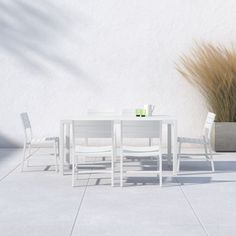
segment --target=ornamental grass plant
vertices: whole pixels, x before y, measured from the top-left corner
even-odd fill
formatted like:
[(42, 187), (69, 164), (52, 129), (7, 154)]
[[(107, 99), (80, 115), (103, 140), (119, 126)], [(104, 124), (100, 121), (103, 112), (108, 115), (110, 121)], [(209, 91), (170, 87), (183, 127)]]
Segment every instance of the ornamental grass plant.
[(198, 44), (194, 47), (189, 55), (183, 55), (180, 59), (180, 61), (177, 65), (177, 69), (185, 79), (198, 88), (200, 92), (205, 98), (208, 104), (210, 110), (216, 114), (216, 121), (221, 122), (236, 122), (236, 51), (233, 47), (229, 48), (219, 45), (215, 45), (203, 43), (204, 44)]

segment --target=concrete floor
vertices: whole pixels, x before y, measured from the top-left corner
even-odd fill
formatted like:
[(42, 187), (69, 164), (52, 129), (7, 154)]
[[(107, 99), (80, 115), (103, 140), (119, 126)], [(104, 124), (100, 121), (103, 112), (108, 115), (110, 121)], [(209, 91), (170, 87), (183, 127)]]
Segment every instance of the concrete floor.
[[(0, 149), (0, 235), (9, 236), (66, 236), (73, 235), (86, 236), (122, 236), (170, 235), (193, 236), (210, 235), (215, 236), (236, 235), (236, 153), (223, 154), (215, 156), (216, 173), (210, 173), (210, 164), (200, 159), (185, 158), (181, 165), (181, 173), (176, 177), (172, 177), (166, 162), (164, 160), (164, 184), (161, 189), (155, 177), (128, 177), (123, 188), (118, 187), (118, 173), (116, 187), (110, 187), (109, 176), (95, 175), (84, 175), (78, 182), (78, 187), (72, 188), (70, 172), (63, 176), (54, 172), (53, 162), (49, 156), (34, 155), (26, 172), (20, 173), (20, 166), (22, 150), (9, 150)], [(148, 162), (142, 161), (142, 167), (148, 166)]]

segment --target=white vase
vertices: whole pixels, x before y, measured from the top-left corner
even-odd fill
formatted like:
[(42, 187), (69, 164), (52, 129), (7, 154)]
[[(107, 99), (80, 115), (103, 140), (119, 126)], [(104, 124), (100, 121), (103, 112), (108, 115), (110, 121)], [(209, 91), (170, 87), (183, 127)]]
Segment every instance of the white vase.
[(144, 107), (146, 114), (146, 116), (152, 116), (152, 114), (155, 108), (155, 106), (151, 104), (145, 104)]

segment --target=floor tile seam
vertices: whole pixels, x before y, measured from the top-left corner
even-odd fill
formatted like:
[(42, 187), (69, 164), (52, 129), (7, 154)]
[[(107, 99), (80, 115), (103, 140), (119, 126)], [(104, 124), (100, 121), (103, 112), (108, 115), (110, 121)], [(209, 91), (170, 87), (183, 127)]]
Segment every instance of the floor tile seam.
[(21, 162), (18, 164), (6, 174), (2, 177), (0, 178), (0, 182), (1, 182), (5, 179), (17, 169), (21, 164)]
[[(2, 177), (0, 178), (0, 182), (1, 182), (11, 174), (18, 168), (21, 166), (23, 161), (20, 162), (12, 169), (6, 174)], [(29, 160), (33, 155), (35, 153), (40, 149), (38, 147), (25, 161)]]
[(72, 236), (74, 231), (75, 226), (79, 215), (80, 209), (81, 209), (84, 198), (87, 191), (88, 186), (91, 174), (90, 174), (87, 181), (86, 185), (84, 189), (82, 197), (79, 203), (79, 205), (74, 219), (73, 224), (71, 228), (70, 234), (68, 235)]
[[(184, 198), (191, 209), (195, 217), (203, 230), (206, 236), (210, 236), (209, 235), (206, 228), (200, 218), (195, 210), (186, 194), (183, 189), (181, 185), (179, 186), (178, 186), (182, 194), (183, 194)], [(176, 178), (177, 183), (181, 184), (180, 181), (179, 183), (177, 179)]]
[[(182, 187), (181, 184), (178, 180), (178, 175), (177, 178), (174, 178), (175, 182), (179, 184), (180, 184), (178, 187), (179, 188), (181, 192), (184, 197), (185, 200), (191, 209), (193, 213), (199, 224), (203, 230), (206, 236), (210, 236), (209, 235), (205, 227), (200, 218), (194, 209), (194, 208), (191, 203), (184, 191)], [(170, 171), (171, 171), (171, 167), (168, 165)]]

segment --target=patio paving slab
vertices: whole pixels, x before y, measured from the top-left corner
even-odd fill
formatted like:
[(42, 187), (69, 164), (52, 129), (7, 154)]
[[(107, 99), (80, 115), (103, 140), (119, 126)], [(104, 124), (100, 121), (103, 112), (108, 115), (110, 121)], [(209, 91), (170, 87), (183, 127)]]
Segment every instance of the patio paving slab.
[[(216, 173), (211, 173), (209, 167), (206, 162), (199, 159), (186, 158), (181, 164), (181, 171), (179, 175), (173, 176), (164, 161), (164, 175), (163, 188), (159, 187), (158, 176), (129, 176), (125, 179), (123, 188), (119, 188), (119, 164), (116, 165), (116, 187), (110, 187), (110, 176), (103, 174), (95, 174), (79, 176), (76, 188), (71, 188), (71, 176), (69, 172), (63, 176), (55, 172), (54, 160), (49, 156), (34, 156), (30, 162), (30, 166), (22, 174), (19, 166), (23, 150), (0, 150), (0, 232), (5, 236), (28, 236), (35, 235), (39, 236), (94, 235), (104, 236), (115, 235), (139, 236), (144, 235), (187, 235), (191, 236), (206, 235), (213, 236), (236, 235), (235, 221), (236, 217), (236, 153), (228, 153), (215, 156)], [(140, 162), (144, 167), (148, 169), (148, 162)], [(129, 168), (135, 168), (132, 164)]]
[[(62, 176), (54, 171), (54, 167), (47, 170), (44, 168), (47, 167), (48, 161), (45, 156), (40, 160), (41, 157), (37, 157), (30, 163), (31, 167), (25, 169), (25, 170), (22, 174), (19, 167), (17, 168), (0, 182), (0, 231), (2, 235), (16, 236), (14, 235), (24, 235), (56, 235), (69, 235), (82, 198), (84, 193), (85, 186), (78, 188), (71, 188), (71, 176)], [(7, 170), (11, 172), (10, 166), (6, 165)], [(18, 158), (12, 157), (16, 161), (19, 157)], [(42, 161), (40, 166), (38, 162)]]

